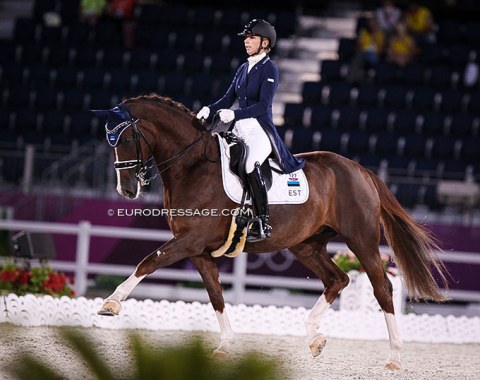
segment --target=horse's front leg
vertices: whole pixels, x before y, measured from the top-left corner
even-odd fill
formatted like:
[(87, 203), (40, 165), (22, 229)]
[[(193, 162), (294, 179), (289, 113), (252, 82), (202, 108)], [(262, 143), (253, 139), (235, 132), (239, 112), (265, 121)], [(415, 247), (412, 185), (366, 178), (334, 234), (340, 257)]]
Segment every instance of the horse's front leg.
[(202, 278), (220, 326), (221, 338), (220, 344), (214, 352), (214, 356), (223, 356), (228, 355), (230, 349), (233, 343), (234, 337), (234, 333), (230, 325), (225, 309), (225, 305), (222, 290), (218, 267), (209, 252), (201, 256), (191, 257), (190, 259), (199, 272)]
[(142, 279), (147, 275), (152, 273), (159, 268), (170, 265), (186, 257), (200, 254), (202, 250), (198, 248), (198, 243), (196, 244), (186, 239), (181, 239), (177, 238), (171, 240), (158, 249), (154, 251), (144, 258), (136, 268), (133, 274), (125, 281), (117, 287), (113, 294), (106, 298), (97, 314), (110, 316), (119, 314), (121, 310), (121, 301), (125, 300)]

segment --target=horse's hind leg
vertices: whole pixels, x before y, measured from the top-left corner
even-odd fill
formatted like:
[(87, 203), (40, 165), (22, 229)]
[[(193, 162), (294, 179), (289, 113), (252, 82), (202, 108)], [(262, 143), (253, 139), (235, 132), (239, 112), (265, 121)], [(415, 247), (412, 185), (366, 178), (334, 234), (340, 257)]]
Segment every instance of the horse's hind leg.
[(290, 248), (291, 251), (304, 266), (314, 272), (320, 278), (324, 285), (324, 292), (311, 310), (305, 322), (308, 342), (311, 352), (314, 357), (318, 356), (321, 352), (326, 342), (325, 336), (319, 332), (320, 322), (322, 317), (327, 311), (342, 289), (348, 285), (349, 279), (347, 275), (337, 267), (329, 257), (326, 248), (327, 240), (322, 238), (317, 237), (316, 240), (308, 240)]
[(234, 333), (231, 327), (225, 310), (225, 306), (221, 284), (218, 267), (209, 252), (207, 255), (192, 257), (190, 259), (200, 273), (211, 302), (216, 314), (217, 319), (219, 323), (221, 335), (221, 341), (219, 347), (214, 351), (214, 355), (219, 356), (223, 356), (228, 354), (234, 339)]
[(346, 242), (351, 251), (355, 254), (360, 261), (368, 276), (373, 287), (374, 295), (384, 313), (389, 336), (390, 352), (388, 360), (386, 364), (386, 368), (396, 370), (401, 369), (401, 359), (400, 352), (402, 344), (394, 313), (394, 308), (392, 295), (393, 293), (393, 288), (391, 283), (387, 276), (381, 260), (379, 249), (379, 234), (376, 233), (369, 237), (368, 230), (358, 236), (362, 236), (355, 239), (346, 239)]

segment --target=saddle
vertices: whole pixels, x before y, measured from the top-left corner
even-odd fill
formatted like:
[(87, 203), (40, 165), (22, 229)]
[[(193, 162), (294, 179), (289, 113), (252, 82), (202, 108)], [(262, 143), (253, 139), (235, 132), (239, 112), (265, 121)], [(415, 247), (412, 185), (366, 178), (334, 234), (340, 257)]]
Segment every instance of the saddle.
[[(230, 169), (240, 180), (244, 189), (248, 189), (247, 176), (245, 168), (247, 155), (247, 147), (244, 141), (230, 131), (220, 133), (221, 137), (226, 140), (230, 148), (230, 160), (229, 165)], [(272, 170), (278, 171), (271, 167), (267, 158), (261, 165), (260, 170), (265, 182), (268, 191), (272, 185)]]

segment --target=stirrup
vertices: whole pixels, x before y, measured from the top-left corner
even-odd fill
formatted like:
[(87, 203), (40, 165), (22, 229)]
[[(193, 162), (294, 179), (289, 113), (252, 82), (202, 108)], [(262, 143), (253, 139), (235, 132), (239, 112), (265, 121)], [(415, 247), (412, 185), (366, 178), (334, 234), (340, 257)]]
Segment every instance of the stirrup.
[(272, 230), (271, 226), (260, 217), (254, 217), (249, 220), (247, 224), (247, 236), (246, 238), (247, 242), (255, 242), (264, 240), (271, 237)]

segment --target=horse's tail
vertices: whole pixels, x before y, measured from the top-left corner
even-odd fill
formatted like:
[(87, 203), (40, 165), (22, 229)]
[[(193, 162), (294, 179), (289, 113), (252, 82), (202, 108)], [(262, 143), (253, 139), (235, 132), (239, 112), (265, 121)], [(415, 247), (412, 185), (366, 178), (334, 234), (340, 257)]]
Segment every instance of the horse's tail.
[(386, 239), (394, 253), (395, 261), (403, 275), (409, 295), (414, 299), (429, 299), (435, 301), (443, 301), (447, 298), (442, 294), (434, 277), (432, 269), (436, 272), (443, 287), (448, 289), (448, 282), (446, 278), (448, 272), (434, 251), (442, 251), (433, 237), (406, 212), (385, 184), (372, 172), (368, 171), (374, 183), (380, 198), (381, 206), (381, 215)]

